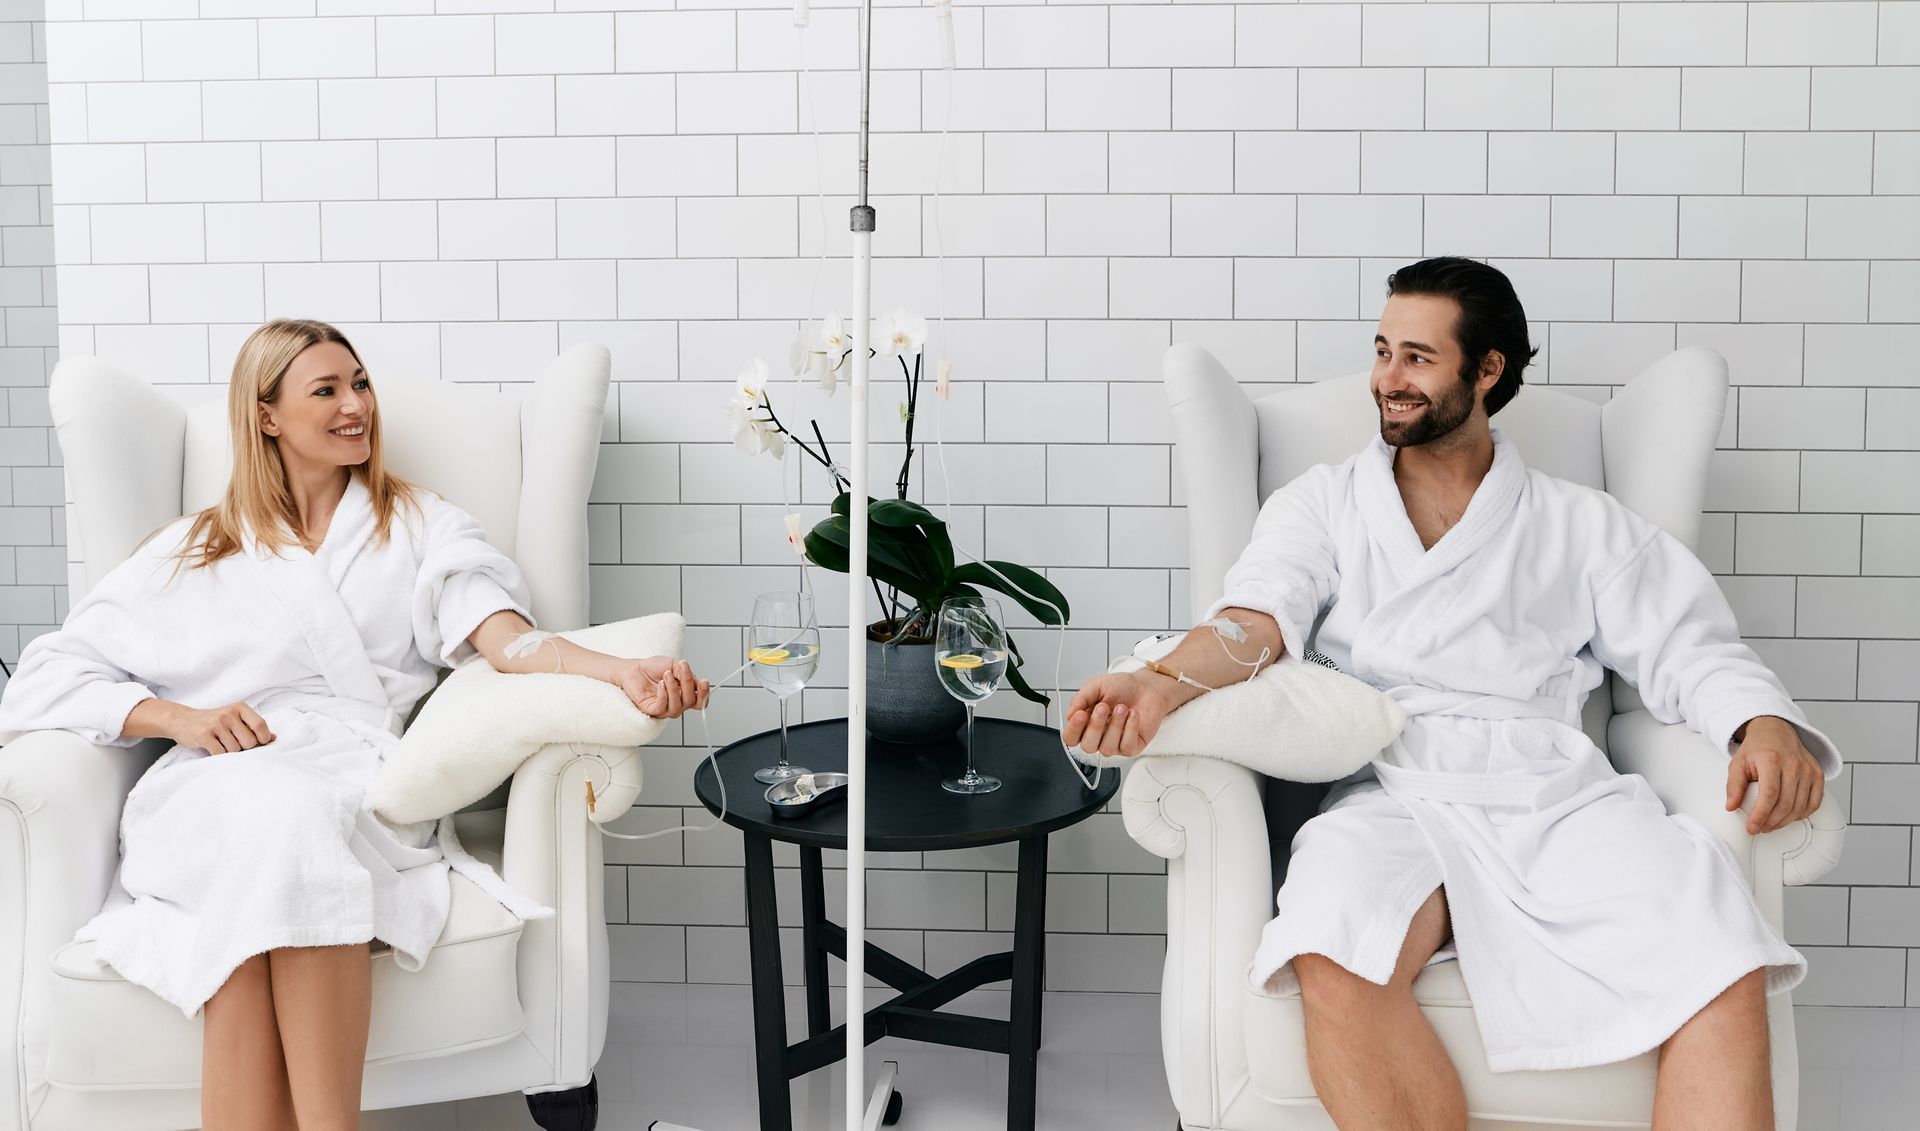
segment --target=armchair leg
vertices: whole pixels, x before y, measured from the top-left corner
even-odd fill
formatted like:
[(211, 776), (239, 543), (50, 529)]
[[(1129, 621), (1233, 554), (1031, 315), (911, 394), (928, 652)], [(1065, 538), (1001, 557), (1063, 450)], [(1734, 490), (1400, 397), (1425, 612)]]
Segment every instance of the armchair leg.
[(589, 1082), (581, 1087), (564, 1091), (536, 1093), (529, 1093), (525, 1097), (532, 1119), (544, 1131), (594, 1131), (597, 1124), (599, 1106), (598, 1101), (597, 1078), (590, 1078)]

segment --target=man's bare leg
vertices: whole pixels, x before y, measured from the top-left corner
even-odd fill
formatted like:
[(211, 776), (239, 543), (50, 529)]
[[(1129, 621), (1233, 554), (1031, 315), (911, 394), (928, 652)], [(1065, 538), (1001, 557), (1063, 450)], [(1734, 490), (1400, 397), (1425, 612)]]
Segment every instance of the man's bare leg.
[(295, 1131), (296, 1124), (285, 1059), (277, 1027), (266, 955), (257, 955), (242, 963), (204, 1006), (202, 1087), (201, 1092), (202, 1123), (206, 1131)]
[(1391, 1128), (1409, 1131), (1462, 1131), (1467, 1125), (1467, 1108), (1460, 1079), (1436, 1033), (1417, 1006), (1411, 989), (1414, 978), (1451, 934), (1444, 892), (1437, 889), (1414, 915), (1388, 987), (1376, 986), (1321, 955), (1300, 955), (1293, 960), (1301, 985), (1307, 1032), (1308, 1065), (1318, 1097), (1339, 1127), (1355, 1129)]
[(1653, 1127), (1691, 1131), (1771, 1131), (1775, 1127), (1764, 972), (1756, 969), (1729, 987), (1681, 1027), (1661, 1048)]
[(371, 966), (367, 944), (344, 946), (276, 949), (270, 953), (270, 968), (275, 1011), (300, 1131), (349, 1131), (358, 1127), (371, 1001)]

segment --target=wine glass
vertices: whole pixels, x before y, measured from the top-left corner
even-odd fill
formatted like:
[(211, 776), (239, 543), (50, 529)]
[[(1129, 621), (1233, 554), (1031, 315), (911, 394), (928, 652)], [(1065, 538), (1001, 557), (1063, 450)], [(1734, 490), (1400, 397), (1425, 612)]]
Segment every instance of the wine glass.
[(936, 672), (943, 687), (966, 706), (966, 773), (942, 781), (942, 789), (959, 794), (984, 794), (999, 789), (1002, 783), (998, 778), (978, 773), (973, 766), (973, 732), (976, 705), (993, 693), (1007, 666), (1008, 644), (998, 603), (989, 599), (968, 597), (947, 600), (938, 611), (935, 651)]
[(803, 689), (816, 671), (821, 648), (812, 595), (796, 592), (765, 593), (756, 598), (749, 633), (747, 657), (759, 682), (777, 697), (780, 707), (780, 752), (778, 764), (755, 771), (756, 781), (771, 784), (812, 772), (789, 762), (787, 719), (787, 700)]

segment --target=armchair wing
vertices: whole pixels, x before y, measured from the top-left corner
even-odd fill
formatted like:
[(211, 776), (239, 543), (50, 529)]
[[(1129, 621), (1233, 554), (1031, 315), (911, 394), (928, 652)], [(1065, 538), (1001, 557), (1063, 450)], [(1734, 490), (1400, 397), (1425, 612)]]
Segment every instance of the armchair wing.
[(1196, 346), (1180, 344), (1168, 350), (1163, 362), (1165, 386), (1177, 439), (1175, 454), (1189, 489), (1190, 554), (1193, 608), (1205, 609), (1221, 595), (1224, 577), (1248, 541), (1262, 500), (1258, 489), (1258, 421), (1251, 402), (1232, 375), (1209, 352)]

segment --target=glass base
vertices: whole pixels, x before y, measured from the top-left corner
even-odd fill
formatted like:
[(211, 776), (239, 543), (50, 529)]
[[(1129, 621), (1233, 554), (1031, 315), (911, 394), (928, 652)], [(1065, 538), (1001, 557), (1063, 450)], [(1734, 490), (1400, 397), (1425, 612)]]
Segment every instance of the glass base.
[(944, 790), (953, 793), (967, 795), (990, 793), (1000, 788), (1002, 784), (999, 778), (970, 771), (966, 775), (943, 780), (941, 785)]
[(766, 785), (789, 780), (802, 775), (813, 773), (810, 769), (796, 765), (776, 765), (757, 770), (754, 774), (755, 780)]

